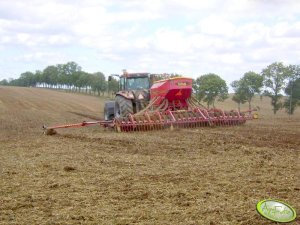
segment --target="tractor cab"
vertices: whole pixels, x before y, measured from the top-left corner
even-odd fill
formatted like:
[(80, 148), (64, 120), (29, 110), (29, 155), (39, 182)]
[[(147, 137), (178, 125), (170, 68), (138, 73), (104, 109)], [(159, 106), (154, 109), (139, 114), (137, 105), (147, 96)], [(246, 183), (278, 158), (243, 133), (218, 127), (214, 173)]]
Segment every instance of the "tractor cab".
[(148, 73), (124, 73), (121, 77), (120, 75), (119, 84), (119, 89), (120, 91), (124, 91), (129, 90), (129, 91), (134, 90), (139, 90), (146, 89), (146, 90), (150, 89), (150, 74)]
[(122, 75), (113, 75), (108, 78), (110, 81), (112, 76), (116, 76), (119, 77), (119, 91), (116, 93), (114, 101), (109, 101), (105, 102), (104, 112), (104, 116), (105, 120), (111, 120), (115, 118), (124, 117), (128, 116), (129, 114), (133, 114), (138, 112), (143, 109), (147, 106), (150, 100), (150, 92), (149, 90), (152, 82), (151, 81), (152, 76), (148, 73), (129, 73), (124, 69)]

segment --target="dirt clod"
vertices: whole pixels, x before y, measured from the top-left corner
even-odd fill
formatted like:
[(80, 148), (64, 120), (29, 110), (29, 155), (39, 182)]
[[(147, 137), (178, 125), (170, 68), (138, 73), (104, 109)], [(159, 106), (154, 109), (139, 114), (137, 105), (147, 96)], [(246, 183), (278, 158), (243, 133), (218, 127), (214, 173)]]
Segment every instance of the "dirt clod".
[(67, 172), (76, 170), (76, 168), (71, 166), (65, 166), (64, 169), (64, 171), (68, 171)]
[(57, 134), (57, 131), (53, 129), (46, 129), (46, 131), (44, 131), (44, 134), (47, 135), (53, 135)]

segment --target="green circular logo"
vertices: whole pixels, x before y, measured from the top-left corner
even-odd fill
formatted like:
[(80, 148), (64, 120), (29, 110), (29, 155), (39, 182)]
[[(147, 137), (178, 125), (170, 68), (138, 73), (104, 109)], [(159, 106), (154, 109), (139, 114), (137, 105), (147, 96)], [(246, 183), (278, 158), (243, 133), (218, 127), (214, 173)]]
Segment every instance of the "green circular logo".
[(289, 205), (281, 201), (269, 199), (267, 200), (263, 200), (259, 202), (258, 203), (256, 207), (258, 212), (264, 217), (270, 220), (277, 222), (289, 222), (293, 221), (296, 217), (296, 213), (294, 209)]

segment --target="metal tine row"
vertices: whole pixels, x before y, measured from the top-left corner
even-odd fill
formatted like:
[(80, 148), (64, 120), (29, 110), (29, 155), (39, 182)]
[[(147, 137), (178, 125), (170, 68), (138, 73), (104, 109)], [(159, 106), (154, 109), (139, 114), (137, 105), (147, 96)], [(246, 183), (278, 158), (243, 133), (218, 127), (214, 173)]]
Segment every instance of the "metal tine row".
[(143, 131), (161, 130), (167, 128), (173, 127), (182, 128), (193, 128), (211, 126), (231, 126), (243, 124), (247, 120), (246, 116), (241, 116), (236, 112), (225, 112), (222, 110), (212, 110), (208, 111), (205, 109), (196, 108), (196, 107), (191, 110), (181, 110), (169, 112), (163, 111), (162, 112), (156, 111), (148, 112), (150, 111), (145, 111), (143, 114), (133, 115), (129, 118), (122, 118), (118, 123), (122, 132)]
[(143, 122), (135, 124), (133, 124), (125, 123), (121, 125), (121, 132), (146, 131), (161, 130), (172, 126), (175, 128), (191, 128), (204, 127), (216, 125), (217, 126), (232, 126), (241, 124), (245, 121), (233, 120), (217, 120), (211, 121), (214, 123), (209, 123), (208, 121), (204, 120), (200, 121), (177, 121), (166, 123), (155, 123), (157, 122), (149, 123)]

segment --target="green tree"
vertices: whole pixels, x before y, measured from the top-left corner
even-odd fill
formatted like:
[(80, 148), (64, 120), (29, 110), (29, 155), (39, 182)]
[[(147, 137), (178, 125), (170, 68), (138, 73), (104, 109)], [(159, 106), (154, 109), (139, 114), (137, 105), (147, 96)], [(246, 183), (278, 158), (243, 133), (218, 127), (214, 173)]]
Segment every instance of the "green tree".
[(263, 77), (255, 72), (250, 71), (246, 73), (243, 76), (240, 81), (241, 85), (241, 89), (242, 88), (244, 93), (246, 96), (249, 107), (249, 110), (251, 110), (251, 103), (253, 98), (255, 94), (259, 94), (261, 93), (261, 89), (263, 86)]
[(81, 71), (81, 67), (75, 62), (69, 62), (60, 66), (61, 74), (63, 77), (63, 81), (64, 79), (65, 83), (68, 87), (70, 90), (73, 86), (74, 89), (76, 86), (75, 82), (79, 77), (79, 72)]
[(285, 94), (289, 95), (288, 96), (284, 103), (284, 106), (288, 114), (293, 114), (296, 108), (296, 107), (300, 105), (300, 78), (298, 78), (298, 79), (290, 81), (285, 89)]
[(275, 115), (277, 111), (282, 108), (282, 104), (281, 101), (280, 101), (283, 95), (281, 93), (283, 90), (285, 86), (285, 81), (288, 76), (288, 71), (286, 66), (284, 66), (282, 62), (275, 62), (267, 67), (267, 68), (263, 69), (262, 74), (264, 80), (263, 82), (266, 89), (265, 91), (265, 95), (270, 97), (271, 99), (271, 104), (273, 107), (273, 112)]
[(58, 70), (56, 66), (51, 65), (51, 66), (46, 67), (43, 71), (43, 76), (42, 74), (43, 80), (43, 81), (47, 86), (52, 88), (56, 85), (58, 84)]
[(19, 80), (19, 85), (22, 86), (27, 87), (32, 86), (36, 86), (37, 80), (36, 82), (35, 74), (31, 72), (27, 71), (27, 72), (21, 74)]
[(91, 86), (94, 92), (97, 92), (98, 96), (99, 95), (102, 93), (103, 96), (107, 88), (107, 86), (104, 74), (100, 72), (96, 72), (98, 73), (94, 73), (93, 76), (94, 78), (93, 79), (92, 86)]
[(6, 79), (4, 79), (0, 81), (0, 85), (6, 86), (10, 84), (9, 83)]
[(200, 76), (200, 77), (197, 78), (194, 87), (196, 94), (196, 99), (197, 97), (200, 101), (202, 100), (207, 103), (208, 109), (212, 104), (213, 108), (215, 106), (215, 102), (216, 100), (220, 101), (224, 101), (228, 96), (228, 88), (225, 81), (218, 76), (218, 75), (211, 73)]
[(65, 64), (58, 64), (56, 65), (58, 76), (58, 80), (59, 88), (62, 89), (60, 88), (66, 89), (70, 89), (70, 86), (68, 84), (68, 79), (67, 75), (66, 75), (64, 70)]
[(288, 70), (288, 84), (286, 88), (285, 89), (285, 94), (289, 97), (285, 100), (284, 105), (285, 108), (287, 113), (291, 115), (294, 113), (295, 108), (299, 105), (300, 99), (300, 88), (299, 84), (300, 76), (300, 66), (298, 65), (289, 65)]
[(87, 93), (91, 88), (92, 83), (91, 80), (92, 75), (86, 72), (82, 71), (81, 70), (79, 78), (77, 82), (77, 86), (81, 88), (84, 88), (85, 89), (85, 93)]
[(247, 101), (247, 97), (245, 91), (242, 87), (241, 81), (240, 80), (236, 80), (231, 83), (231, 85), (235, 93), (234, 94), (232, 97), (232, 100), (236, 102), (238, 105), (238, 110), (240, 113), (240, 105), (245, 103)]
[(37, 85), (40, 87), (43, 81), (42, 78), (43, 80), (43, 72), (39, 70), (36, 70), (35, 74), (34, 74)]
[(113, 77), (110, 78), (112, 79), (107, 82), (108, 88), (108, 94), (111, 93), (112, 93), (112, 94), (117, 92), (119, 89), (119, 84), (118, 80)]

